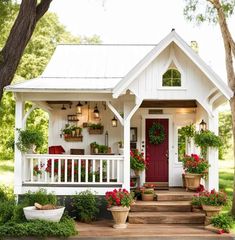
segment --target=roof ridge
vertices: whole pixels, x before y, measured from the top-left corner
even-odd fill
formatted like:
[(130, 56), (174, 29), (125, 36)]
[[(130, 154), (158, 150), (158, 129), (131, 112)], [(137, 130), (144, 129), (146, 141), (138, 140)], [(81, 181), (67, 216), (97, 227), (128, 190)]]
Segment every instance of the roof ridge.
[(148, 43), (150, 44), (145, 43), (147, 44), (141, 43), (117, 43), (119, 44), (111, 43), (76, 43), (78, 44), (74, 43), (60, 43), (56, 45), (59, 46), (156, 46), (159, 44), (153, 43), (154, 44)]

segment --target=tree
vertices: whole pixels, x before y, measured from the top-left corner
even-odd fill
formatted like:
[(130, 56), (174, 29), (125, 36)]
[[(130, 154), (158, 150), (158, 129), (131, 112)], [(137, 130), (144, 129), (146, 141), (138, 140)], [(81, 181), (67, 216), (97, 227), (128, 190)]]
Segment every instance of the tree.
[[(195, 20), (199, 23), (207, 21), (209, 22), (218, 23), (219, 25), (222, 36), (225, 53), (225, 61), (227, 77), (228, 84), (233, 92), (233, 96), (230, 100), (230, 104), (232, 116), (233, 139), (233, 143), (234, 149), (235, 147), (235, 71), (233, 63), (235, 56), (235, 43), (228, 25), (227, 22), (227, 18), (231, 16), (234, 12), (235, 2), (234, 0), (185, 0), (186, 4), (184, 11), (184, 13), (189, 21)], [(235, 180), (234, 182), (233, 190), (233, 195), (232, 214), (235, 215)], [(235, 159), (235, 149), (234, 150), (234, 161)], [(234, 174), (235, 177), (235, 171)]]
[[(26, 47), (35, 29), (37, 23), (41, 18), (47, 11), (49, 7), (52, 0), (42, 0), (38, 2), (37, 0), (22, 0), (19, 11), (18, 15), (13, 25), (5, 44), (0, 53), (0, 100), (2, 97), (4, 87), (10, 84), (13, 78), (21, 58)], [(7, 11), (7, 8), (3, 8), (10, 2), (5, 0), (2, 3), (3, 9)]]

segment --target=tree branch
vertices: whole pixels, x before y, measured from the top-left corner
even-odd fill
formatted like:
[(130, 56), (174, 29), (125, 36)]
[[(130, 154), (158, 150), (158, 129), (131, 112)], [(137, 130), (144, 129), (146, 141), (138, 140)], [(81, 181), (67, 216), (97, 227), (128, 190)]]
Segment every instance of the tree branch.
[(50, 4), (52, 1), (53, 0), (41, 0), (41, 1), (38, 5), (36, 9), (36, 21), (37, 21), (46, 13), (49, 8)]

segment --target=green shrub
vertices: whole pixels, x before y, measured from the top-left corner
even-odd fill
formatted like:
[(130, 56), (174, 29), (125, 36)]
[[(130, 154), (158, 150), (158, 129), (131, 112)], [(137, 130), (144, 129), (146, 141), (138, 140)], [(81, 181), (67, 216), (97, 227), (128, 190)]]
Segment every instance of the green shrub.
[(0, 202), (0, 224), (3, 224), (7, 222), (12, 220), (14, 217), (15, 203), (15, 201), (3, 201), (5, 202)]
[(42, 237), (67, 237), (78, 234), (75, 227), (75, 223), (72, 219), (68, 218), (62, 218), (60, 222), (59, 223), (42, 221), (38, 220), (21, 223), (10, 222), (3, 225), (0, 225), (0, 237), (25, 237), (29, 236)]
[(233, 226), (233, 220), (232, 216), (228, 215), (230, 214), (224, 213), (213, 217), (211, 221), (211, 222), (213, 226), (223, 230), (227, 232), (229, 232), (229, 231)]
[(0, 203), (6, 201), (8, 201), (14, 199), (13, 190), (13, 189), (2, 185), (1, 187), (0, 185)]
[(98, 204), (98, 202), (95, 196), (91, 191), (87, 190), (87, 191), (80, 192), (79, 194), (73, 196), (72, 198), (72, 202), (71, 204), (74, 209), (73, 208), (73, 212), (75, 213), (77, 219), (83, 222), (89, 223), (90, 222), (96, 219), (96, 217), (99, 211)]
[(33, 206), (35, 202), (36, 202), (42, 205), (51, 204), (56, 205), (57, 201), (57, 196), (52, 193), (46, 193), (48, 192), (44, 189), (39, 189), (38, 191), (34, 192), (32, 192), (30, 191), (25, 194), (23, 199), (22, 204), (28, 206)]
[(201, 201), (199, 197), (200, 196), (193, 196), (191, 203), (193, 206), (201, 206)]

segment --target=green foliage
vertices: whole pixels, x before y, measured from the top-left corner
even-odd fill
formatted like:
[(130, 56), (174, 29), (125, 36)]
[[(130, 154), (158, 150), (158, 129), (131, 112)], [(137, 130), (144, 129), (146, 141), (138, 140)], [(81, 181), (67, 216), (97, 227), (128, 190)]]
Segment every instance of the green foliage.
[(151, 190), (147, 189), (142, 192), (145, 194), (154, 194), (154, 190)]
[(226, 159), (231, 159), (231, 156), (228, 155), (233, 151), (232, 146), (232, 116), (230, 111), (225, 111), (227, 112), (220, 112), (219, 115), (219, 135), (222, 141), (222, 145), (219, 148), (219, 159), (223, 159), (228, 158)]
[[(24, 52), (24, 54), (17, 69), (13, 83), (21, 82), (27, 79), (31, 79), (40, 76), (45, 68), (53, 53), (57, 44), (60, 43), (99, 43), (100, 41), (99, 37), (95, 35), (90, 37), (86, 37), (74, 36), (67, 31), (64, 26), (60, 23), (56, 14), (47, 12), (40, 20), (37, 24), (35, 31)], [(4, 159), (8, 160), (13, 158), (13, 153), (12, 144), (14, 141), (14, 116), (15, 102), (12, 93), (7, 93), (5, 92), (0, 104), (0, 120), (1, 124), (0, 129), (0, 159)], [(19, 4), (15, 3), (15, 1), (8, 0), (0, 1), (0, 50), (4, 45), (19, 9)], [(38, 150), (41, 154), (47, 152), (48, 120), (48, 114), (40, 109), (35, 109), (29, 116), (27, 120), (27, 129), (36, 129), (41, 131), (45, 138), (44, 144), (39, 147)], [(25, 110), (27, 111), (33, 104), (26, 102)]]
[(28, 191), (24, 196), (24, 200), (23, 198), (22, 204), (28, 206), (33, 206), (35, 202), (36, 202), (42, 205), (50, 204), (55, 205), (57, 204), (57, 196), (52, 193), (47, 193), (46, 189), (39, 189), (38, 191), (34, 192)]
[[(204, 22), (217, 23), (218, 19), (217, 16), (217, 12), (215, 8), (209, 1), (199, 0), (185, 0), (185, 3), (184, 14), (187, 20), (192, 21), (193, 21), (199, 24)], [(226, 17), (230, 17), (233, 13), (234, 11), (235, 1), (233, 0), (221, 0), (220, 2)]]
[(89, 124), (89, 128), (92, 129), (102, 129), (103, 127), (104, 126), (100, 123), (95, 124), (93, 123), (94, 124)]
[(21, 152), (27, 152), (34, 144), (37, 148), (39, 147), (42, 145), (43, 145), (44, 140), (43, 135), (43, 133), (37, 130), (33, 130), (27, 129), (25, 130), (19, 129), (16, 130), (20, 133), (19, 134), (18, 140), (16, 144), (19, 150), (23, 151)]
[(192, 201), (191, 202), (192, 206), (201, 206), (201, 202), (199, 196), (193, 196)]
[(72, 219), (68, 218), (62, 218), (60, 222), (59, 223), (42, 221), (38, 220), (21, 223), (9, 222), (3, 225), (0, 225), (0, 237), (28, 237), (26, 236), (33, 237), (31, 236), (40, 237), (67, 237), (72, 236), (77, 234), (76, 228), (75, 227), (75, 223)]
[(135, 170), (139, 170), (141, 171), (145, 169), (147, 165), (147, 163), (144, 158), (143, 155), (143, 153), (139, 152), (138, 149), (133, 149), (130, 153), (130, 165), (131, 169)]
[(226, 232), (230, 232), (228, 231), (233, 227), (234, 221), (232, 217), (232, 216), (227, 213), (222, 213), (224, 214), (220, 214), (216, 216), (212, 217), (211, 222), (211, 223), (213, 226), (223, 230)]
[(199, 199), (202, 205), (213, 206), (224, 206), (229, 203), (228, 202), (227, 194), (226, 193), (221, 191), (217, 192), (215, 190), (211, 190), (211, 192), (205, 191), (200, 193), (199, 195)]
[(0, 186), (0, 202), (9, 201), (13, 199), (14, 199), (13, 190), (12, 188), (4, 186)]
[(206, 131), (201, 131), (196, 133), (194, 139), (196, 145), (200, 147), (201, 151), (201, 155), (202, 155), (205, 160), (207, 156), (207, 153), (208, 147), (217, 148), (219, 148), (222, 144), (222, 142), (219, 136), (215, 135), (214, 133), (209, 130), (204, 130)]
[(72, 203), (71, 203), (74, 209), (74, 213), (76, 214), (76, 218), (83, 222), (89, 223), (95, 220), (97, 215), (99, 211), (99, 208), (97, 199), (93, 193), (91, 191), (87, 190), (88, 191), (81, 192), (78, 194), (73, 196), (72, 199)]

